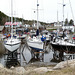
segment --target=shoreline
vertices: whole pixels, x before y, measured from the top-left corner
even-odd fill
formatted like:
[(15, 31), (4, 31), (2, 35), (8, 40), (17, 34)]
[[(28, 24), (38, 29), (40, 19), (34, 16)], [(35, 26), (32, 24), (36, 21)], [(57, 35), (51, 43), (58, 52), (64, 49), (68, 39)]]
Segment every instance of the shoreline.
[[(1, 68), (0, 73), (0, 75), (75, 75), (75, 66), (74, 68), (75, 63), (75, 59), (72, 60), (68, 60), (68, 64), (67, 66), (67, 61), (63, 61), (59, 63), (54, 66), (49, 66), (51, 65), (45, 66), (37, 66), (33, 64), (31, 64), (27, 66), (22, 67), (16, 66), (18, 67), (13, 67), (13, 66), (9, 69), (5, 67), (2, 66), (4, 65), (0, 64), (0, 70)], [(38, 63), (38, 65), (39, 65), (39, 64)]]

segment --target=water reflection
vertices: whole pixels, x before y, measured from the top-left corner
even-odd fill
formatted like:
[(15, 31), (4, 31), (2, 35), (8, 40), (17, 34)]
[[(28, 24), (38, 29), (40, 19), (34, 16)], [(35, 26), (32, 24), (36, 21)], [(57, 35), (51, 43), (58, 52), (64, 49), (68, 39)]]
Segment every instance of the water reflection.
[[(32, 57), (31, 51), (26, 47), (25, 46), (23, 53), (23, 54), (25, 58), (27, 63), (32, 62), (36, 61), (34, 62), (39, 61), (40, 63), (40, 58), (38, 59), (35, 58), (37, 57)], [(50, 52), (46, 53), (44, 53), (43, 58), (43, 62), (50, 62), (53, 58), (53, 51), (51, 49)], [(24, 61), (23, 63), (24, 59), (22, 55), (21, 56), (21, 66), (24, 66)], [(42, 55), (42, 53), (38, 54), (41, 55)]]
[(1, 56), (0, 59), (0, 63), (5, 66), (4, 56)]
[[(21, 65), (21, 66), (25, 66), (27, 64), (25, 63), (30, 63), (31, 61), (32, 58), (33, 60), (31, 52), (25, 45), (24, 51), (23, 48), (23, 46), (22, 46), (20, 51), (19, 49), (16, 51), (21, 53), (21, 55), (17, 55), (19, 56), (17, 57), (22, 59), (20, 60), (19, 61)], [(44, 53), (43, 58), (44, 58), (43, 62), (50, 62), (50, 61), (53, 57), (53, 51), (51, 49), (50, 52), (46, 53)], [(0, 63), (1, 63), (5, 66), (6, 66), (5, 63), (6, 65), (6, 60), (4, 60), (4, 56), (3, 55), (0, 59)], [(35, 58), (34, 60), (36, 61)], [(23, 50), (23, 54), (22, 51)], [(5, 58), (7, 58), (6, 56)], [(25, 62), (25, 60), (26, 60), (26, 61)], [(40, 63), (40, 60), (39, 61)], [(32, 62), (33, 62), (33, 61), (32, 60)]]
[(51, 50), (49, 53), (45, 54), (44, 55), (44, 62), (50, 62), (53, 58), (53, 53), (55, 53)]

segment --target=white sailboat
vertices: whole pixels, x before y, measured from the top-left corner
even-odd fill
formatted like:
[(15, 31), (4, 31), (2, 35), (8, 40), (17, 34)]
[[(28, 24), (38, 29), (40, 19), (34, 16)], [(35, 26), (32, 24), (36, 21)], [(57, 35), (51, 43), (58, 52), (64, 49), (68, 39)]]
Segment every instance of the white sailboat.
[(32, 38), (27, 39), (27, 43), (29, 46), (30, 47), (33, 49), (37, 50), (38, 51), (42, 51), (43, 49), (44, 44), (38, 36), (39, 35), (39, 31), (38, 18), (38, 9), (39, 3), (38, 5), (38, 0), (37, 1), (37, 29), (36, 36), (37, 34), (36, 38), (35, 36)]
[(45, 37), (47, 39), (45, 39), (48, 43), (50, 41), (50, 37), (51, 35), (48, 30), (43, 30), (41, 33), (40, 37), (39, 35), (40, 38)]
[[(61, 38), (56, 38), (56, 40), (50, 42), (50, 43), (54, 50), (56, 50), (64, 52), (72, 52), (70, 53), (75, 52), (75, 42), (74, 42), (66, 37), (64, 37), (64, 28), (63, 30), (63, 37), (62, 38), (60, 37)], [(64, 26), (64, 8), (65, 4), (64, 6), (64, 0), (63, 1), (63, 28)]]
[(15, 51), (16, 50), (20, 47), (21, 41), (18, 39), (13, 37), (13, 0), (11, 0), (11, 37), (7, 39), (4, 40), (4, 44), (5, 48), (11, 52)]
[(42, 41), (36, 37), (35, 36), (32, 38), (27, 40), (27, 42), (29, 46), (30, 47), (35, 50), (42, 51), (43, 49), (43, 45), (44, 45)]

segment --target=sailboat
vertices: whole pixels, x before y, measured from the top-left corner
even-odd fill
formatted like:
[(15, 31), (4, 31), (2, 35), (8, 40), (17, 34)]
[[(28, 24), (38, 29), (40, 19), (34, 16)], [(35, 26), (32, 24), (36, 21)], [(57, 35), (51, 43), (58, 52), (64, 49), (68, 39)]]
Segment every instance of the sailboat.
[(44, 41), (50, 42), (50, 37), (51, 35), (48, 30), (44, 30), (40, 33), (42, 34), (38, 37), (42, 38), (42, 36), (46, 38), (46, 40)]
[(12, 9), (13, 4), (12, 0), (11, 1), (11, 37), (8, 38), (4, 40), (4, 44), (5, 48), (11, 52), (12, 52), (16, 50), (20, 47), (21, 41), (18, 39), (13, 37), (13, 7)]
[(44, 44), (39, 37), (39, 31), (38, 18), (38, 9), (39, 3), (38, 5), (38, 0), (37, 1), (37, 27), (36, 36), (32, 36), (34, 37), (32, 38), (27, 39), (27, 44), (28, 44), (30, 48), (35, 49), (37, 51), (43, 51), (43, 48)]
[[(63, 37), (61, 38), (62, 37), (58, 38), (55, 38), (55, 40), (50, 42), (51, 45), (54, 50), (56, 50), (64, 52), (73, 52), (71, 53), (75, 52), (75, 42), (74, 42), (65, 36), (64, 35), (64, 28), (63, 30)], [(64, 12), (63, 13), (63, 27), (64, 25)], [(63, 1), (63, 12), (64, 10), (64, 5), (65, 7), (64, 3), (64, 0)]]

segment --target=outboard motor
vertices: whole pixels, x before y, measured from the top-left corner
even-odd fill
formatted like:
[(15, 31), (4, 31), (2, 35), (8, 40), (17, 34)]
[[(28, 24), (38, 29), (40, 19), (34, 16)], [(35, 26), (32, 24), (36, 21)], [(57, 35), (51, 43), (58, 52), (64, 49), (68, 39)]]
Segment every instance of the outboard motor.
[(39, 34), (39, 30), (37, 28), (36, 35), (37, 37)]
[(42, 36), (41, 41), (44, 41), (42, 42), (46, 41), (46, 37)]

